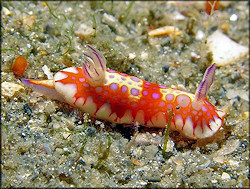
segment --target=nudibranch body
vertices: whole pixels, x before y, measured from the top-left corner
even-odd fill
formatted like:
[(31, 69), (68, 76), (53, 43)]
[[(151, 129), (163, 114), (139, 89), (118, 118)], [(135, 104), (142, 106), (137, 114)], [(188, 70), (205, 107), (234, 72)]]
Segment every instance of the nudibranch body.
[(92, 116), (115, 123), (126, 124), (134, 124), (137, 122), (141, 125), (148, 127), (166, 128), (169, 117), (169, 110), (173, 109), (173, 114), (170, 129), (178, 131), (189, 138), (196, 139), (211, 137), (219, 130), (223, 123), (225, 113), (214, 106), (208, 101), (206, 95), (213, 81), (216, 65), (212, 64), (207, 70), (201, 83), (194, 94), (170, 88), (160, 85), (148, 82), (132, 76), (112, 70), (106, 69), (106, 60), (99, 52), (89, 45), (90, 54), (85, 54), (86, 60), (81, 68), (70, 67), (56, 73), (53, 80), (44, 80), (22, 79), (23, 83), (34, 88), (50, 98), (64, 101), (88, 113)]

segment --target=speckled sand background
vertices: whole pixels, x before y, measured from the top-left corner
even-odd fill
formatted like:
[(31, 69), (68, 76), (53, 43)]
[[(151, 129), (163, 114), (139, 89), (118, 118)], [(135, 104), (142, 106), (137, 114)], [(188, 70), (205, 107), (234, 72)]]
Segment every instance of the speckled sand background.
[[(249, 47), (249, 2), (220, 2), (220, 10), (209, 17), (204, 11), (205, 2), (61, 2), (34, 2), (2, 1), (1, 18), (1, 95), (1, 187), (150, 187), (248, 187), (249, 183), (249, 77), (249, 57), (244, 57), (216, 69), (214, 84), (208, 94), (209, 101), (228, 113), (223, 127), (219, 133), (211, 139), (197, 142), (183, 138), (176, 132), (171, 132), (166, 157), (162, 157), (162, 130), (153, 130), (140, 127), (140, 133), (132, 145), (129, 140), (135, 132), (134, 128), (115, 125), (88, 117), (74, 108), (47, 98), (27, 88), (15, 77), (10, 69), (16, 57), (21, 55), (27, 57), (28, 65), (23, 77), (28, 78), (47, 79), (42, 69), (45, 64), (53, 74), (58, 70), (71, 66), (82, 66), (83, 54), (86, 49), (86, 44), (90, 44), (104, 54), (108, 62), (107, 67), (162, 85), (184, 87), (193, 93), (201, 80), (205, 70), (211, 63), (211, 54), (205, 44), (206, 38), (218, 29), (240, 45)], [(155, 29), (164, 26), (177, 26), (181, 32), (180, 36), (166, 35), (155, 37), (148, 36), (151, 27)], [(107, 152), (109, 138), (111, 143), (108, 155), (97, 167), (98, 158)]]

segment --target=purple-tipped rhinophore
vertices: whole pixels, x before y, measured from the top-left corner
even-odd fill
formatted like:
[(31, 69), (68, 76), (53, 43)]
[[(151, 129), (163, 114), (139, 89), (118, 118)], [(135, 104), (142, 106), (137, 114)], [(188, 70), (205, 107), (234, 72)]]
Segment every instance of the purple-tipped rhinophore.
[(208, 91), (213, 82), (214, 76), (215, 74), (216, 64), (214, 63), (207, 69), (204, 75), (203, 79), (201, 83), (198, 87), (196, 91), (194, 101), (192, 103), (192, 107), (197, 110), (199, 110), (202, 106), (203, 100), (206, 98), (207, 94)]
[(86, 61), (83, 64), (82, 69), (82, 73), (86, 76), (88, 81), (90, 85), (95, 86), (99, 86), (104, 84), (105, 75), (106, 69), (106, 60), (102, 54), (89, 45), (87, 45), (89, 49), (89, 53), (88, 54), (84, 54), (85, 56)]
[[(107, 70), (106, 69), (106, 60), (102, 54), (98, 51), (94, 49), (94, 48), (89, 45), (86, 46), (90, 49), (93, 54), (94, 55), (95, 55), (98, 60), (99, 63), (102, 68), (103, 71)], [(92, 57), (91, 59), (94, 61), (94, 60)]]
[(201, 83), (197, 89), (195, 95), (195, 99), (198, 101), (200, 101), (206, 98), (207, 94), (208, 91), (213, 82), (214, 77), (215, 73), (216, 65), (215, 63), (211, 65), (206, 71), (204, 75), (203, 79)]

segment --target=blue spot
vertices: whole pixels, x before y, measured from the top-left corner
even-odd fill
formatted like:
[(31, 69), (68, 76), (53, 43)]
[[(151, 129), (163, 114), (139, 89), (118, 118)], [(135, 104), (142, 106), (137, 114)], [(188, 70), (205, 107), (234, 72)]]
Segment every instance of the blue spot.
[(207, 110), (208, 109), (204, 106), (202, 106), (202, 111), (206, 112)]
[(160, 94), (158, 93), (153, 93), (152, 96), (153, 99), (156, 99), (160, 98)]
[(139, 82), (141, 80), (135, 77), (130, 77), (131, 79), (132, 80), (136, 82)]
[(110, 86), (110, 89), (113, 90), (117, 90), (118, 89), (118, 85), (116, 83), (112, 83)]
[(148, 95), (148, 91), (143, 90), (145, 91), (142, 92), (144, 96)]
[(122, 93), (126, 93), (128, 88), (126, 86), (122, 86)]
[(167, 87), (160, 85), (158, 85), (159, 88), (166, 89)]
[(86, 80), (83, 78), (79, 78), (80, 83), (81, 82), (84, 82)]
[(160, 101), (159, 104), (159, 106), (164, 107), (166, 103), (164, 101)]
[(89, 87), (89, 84), (85, 83), (83, 83), (84, 88), (85, 87)]
[(114, 78), (114, 75), (109, 75), (109, 78)]
[(132, 88), (131, 91), (130, 91), (133, 96), (138, 96), (139, 94), (139, 90), (134, 88)]

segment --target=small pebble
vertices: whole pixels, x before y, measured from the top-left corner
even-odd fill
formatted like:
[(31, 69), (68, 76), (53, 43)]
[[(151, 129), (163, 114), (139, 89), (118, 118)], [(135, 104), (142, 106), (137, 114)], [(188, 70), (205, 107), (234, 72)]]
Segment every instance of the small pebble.
[(156, 177), (147, 176), (143, 177), (143, 180), (146, 180), (150, 182), (160, 182), (161, 180), (161, 178), (160, 177)]
[(236, 150), (239, 146), (240, 144), (240, 140), (238, 139), (236, 139), (234, 140), (227, 141), (225, 145), (223, 145), (223, 147), (215, 153), (217, 153), (217, 154), (222, 156), (223, 154), (224, 156), (230, 154)]
[(86, 132), (87, 130), (87, 135), (91, 137), (95, 135), (96, 131), (96, 130), (97, 129), (91, 127), (87, 128)]
[(137, 166), (141, 166), (145, 164), (141, 161), (134, 158), (131, 158), (131, 162), (135, 165)]
[(196, 40), (202, 40), (205, 36), (204, 32), (200, 30), (198, 30), (195, 37)]
[(230, 160), (228, 161), (229, 165), (231, 165), (233, 167), (238, 167), (240, 163), (238, 161)]
[(191, 58), (194, 63), (196, 60), (197, 60), (201, 58), (202, 57), (194, 52), (191, 52)]
[(167, 169), (163, 172), (163, 176), (171, 174), (173, 170), (170, 166), (168, 169)]
[(82, 38), (87, 38), (94, 35), (95, 33), (95, 29), (91, 28), (93, 27), (88, 26), (85, 24), (81, 24), (77, 31), (75, 31), (75, 34), (78, 36)]
[(24, 110), (27, 115), (30, 116), (32, 115), (32, 110), (28, 104), (26, 103), (24, 106)]
[(86, 165), (86, 162), (84, 161), (82, 157), (81, 156), (78, 160), (78, 162), (82, 164), (82, 165)]
[(140, 56), (140, 59), (143, 61), (148, 59), (148, 53), (144, 51), (143, 51)]
[(176, 20), (180, 21), (181, 20), (185, 20), (186, 18), (184, 15), (179, 12), (175, 12), (174, 17), (172, 17)]
[(169, 66), (165, 65), (162, 67), (163, 72), (166, 73), (168, 72), (169, 68)]
[(56, 148), (56, 153), (61, 154), (63, 154), (63, 149), (59, 148)]
[(165, 26), (163, 27), (162, 27), (152, 30), (149, 32), (148, 33), (149, 36), (158, 36), (163, 35), (176, 34), (174, 35), (179, 36), (183, 33), (179, 30), (180, 29), (174, 26)]
[(71, 134), (72, 133), (64, 132), (62, 135), (64, 139), (67, 139)]
[(232, 14), (230, 18), (230, 21), (237, 21), (238, 20), (238, 16), (236, 14)]
[(128, 174), (125, 178), (125, 180), (129, 180), (131, 177), (130, 173), (129, 176)]
[(121, 36), (116, 36), (115, 39), (116, 42), (121, 42), (125, 40), (125, 38)]
[(219, 181), (216, 180), (215, 179), (211, 180), (212, 183), (215, 184)]
[(129, 60), (133, 60), (136, 56), (135, 53), (129, 53), (129, 58), (128, 56)]
[(36, 18), (36, 16), (32, 15), (26, 15), (24, 16), (23, 17), (23, 25), (27, 28), (25, 29), (31, 30), (31, 28), (32, 28)]
[(231, 179), (230, 175), (228, 173), (224, 172), (223, 171), (221, 178), (222, 179), (224, 180)]
[(148, 145), (150, 146), (146, 146), (145, 149), (145, 158), (152, 159), (153, 159), (158, 150), (158, 147), (155, 145)]
[(57, 111), (57, 115), (60, 116), (63, 114), (63, 113), (59, 111), (58, 113)]
[(104, 13), (103, 16), (102, 22), (113, 28), (115, 28), (115, 27), (117, 24), (117, 19), (113, 16), (106, 13)]
[(74, 121), (71, 120), (73, 119), (67, 119), (63, 117), (61, 117), (61, 119), (65, 124), (69, 130), (73, 130), (74, 128)]
[(2, 11), (4, 15), (8, 16), (12, 14), (11, 13), (6, 7), (2, 7)]
[(45, 143), (43, 146), (43, 147), (47, 154), (51, 154), (51, 150), (48, 144)]
[(63, 151), (66, 153), (70, 153), (70, 152), (68, 148), (63, 148)]
[(56, 130), (62, 127), (61, 126), (59, 123), (54, 123), (52, 126), (54, 130)]
[(147, 182), (145, 181), (141, 181), (140, 184), (140, 185), (144, 186), (147, 185)]

